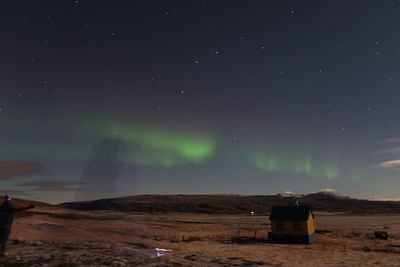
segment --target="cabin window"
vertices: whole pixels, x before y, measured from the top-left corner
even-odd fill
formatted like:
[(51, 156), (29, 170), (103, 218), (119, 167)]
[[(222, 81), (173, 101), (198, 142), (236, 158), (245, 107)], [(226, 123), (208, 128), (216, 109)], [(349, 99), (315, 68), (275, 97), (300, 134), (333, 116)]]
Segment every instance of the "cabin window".
[(292, 221), (292, 226), (294, 231), (301, 231), (301, 222), (299, 221)]
[(284, 230), (284, 221), (279, 220), (277, 221), (276, 222), (276, 229), (279, 230)]

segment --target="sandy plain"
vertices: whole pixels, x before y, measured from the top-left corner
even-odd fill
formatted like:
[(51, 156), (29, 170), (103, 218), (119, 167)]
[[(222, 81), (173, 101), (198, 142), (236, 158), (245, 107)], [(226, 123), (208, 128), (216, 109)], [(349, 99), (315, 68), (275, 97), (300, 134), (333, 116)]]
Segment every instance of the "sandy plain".
[[(313, 244), (269, 244), (265, 239), (270, 226), (267, 215), (218, 215), (179, 213), (170, 213), (142, 214), (115, 212), (80, 212), (61, 209), (40, 209), (22, 214), (15, 219), (6, 257), (0, 259), (0, 266), (400, 266), (400, 215), (356, 215), (341, 213), (315, 213), (317, 234), (317, 242)], [(389, 240), (378, 240), (373, 237), (373, 231), (385, 229), (389, 232)], [(173, 251), (162, 257), (156, 257), (155, 248), (165, 248)], [(231, 242), (233, 236), (248, 242), (238, 243)]]

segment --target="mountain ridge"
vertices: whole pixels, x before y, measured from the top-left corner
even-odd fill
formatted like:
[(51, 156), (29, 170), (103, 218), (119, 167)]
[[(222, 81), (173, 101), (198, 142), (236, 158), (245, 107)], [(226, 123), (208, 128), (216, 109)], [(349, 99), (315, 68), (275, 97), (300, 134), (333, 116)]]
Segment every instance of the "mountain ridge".
[(77, 210), (87, 211), (106, 210), (133, 212), (183, 212), (204, 213), (227, 214), (240, 214), (249, 213), (252, 211), (258, 214), (265, 214), (269, 212), (272, 206), (279, 205), (295, 205), (296, 201), (301, 205), (310, 205), (315, 211), (338, 212), (365, 213), (400, 213), (400, 202), (392, 201), (377, 201), (357, 199), (337, 194), (320, 193), (316, 192), (299, 196), (259, 195), (186, 195), (181, 194), (177, 195), (137, 195), (114, 198), (93, 200), (91, 201), (67, 202), (57, 205), (60, 207)]

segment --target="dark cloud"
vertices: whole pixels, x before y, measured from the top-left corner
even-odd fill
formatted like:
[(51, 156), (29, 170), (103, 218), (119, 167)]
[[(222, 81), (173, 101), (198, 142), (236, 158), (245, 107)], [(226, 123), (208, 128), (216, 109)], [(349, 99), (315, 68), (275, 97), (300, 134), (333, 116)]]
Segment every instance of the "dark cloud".
[(44, 174), (44, 169), (43, 165), (36, 163), (29, 162), (7, 161), (0, 161), (0, 179), (2, 180), (13, 179), (19, 177), (32, 175), (39, 174)]
[(83, 182), (78, 182), (62, 181), (44, 180), (40, 180), (42, 181), (27, 182), (21, 183), (16, 186), (25, 187), (30, 187), (30, 190), (37, 191), (81, 191), (80, 187), (85, 183)]
[(116, 138), (109, 138), (100, 141), (93, 149), (89, 155), (82, 169), (81, 178), (82, 182), (87, 185), (84, 189), (78, 192), (75, 196), (77, 200), (94, 198), (100, 195), (103, 196), (117, 192), (116, 185), (120, 175), (120, 173), (123, 168), (123, 164), (121, 163), (121, 159), (126, 151), (126, 145), (123, 140)]
[(31, 194), (25, 191), (21, 190), (14, 190), (4, 189), (0, 189), (0, 195), (9, 195), (14, 196), (12, 195), (21, 196), (31, 195)]

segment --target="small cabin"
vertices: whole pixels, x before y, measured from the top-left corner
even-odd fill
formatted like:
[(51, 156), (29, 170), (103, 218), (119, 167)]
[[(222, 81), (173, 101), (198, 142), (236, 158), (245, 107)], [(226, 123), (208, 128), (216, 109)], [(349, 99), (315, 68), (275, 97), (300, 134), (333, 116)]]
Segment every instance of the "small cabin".
[(269, 218), (271, 222), (271, 232), (268, 232), (268, 239), (274, 242), (297, 243), (313, 243), (316, 239), (315, 235), (314, 220), (314, 214), (309, 206), (273, 206)]

